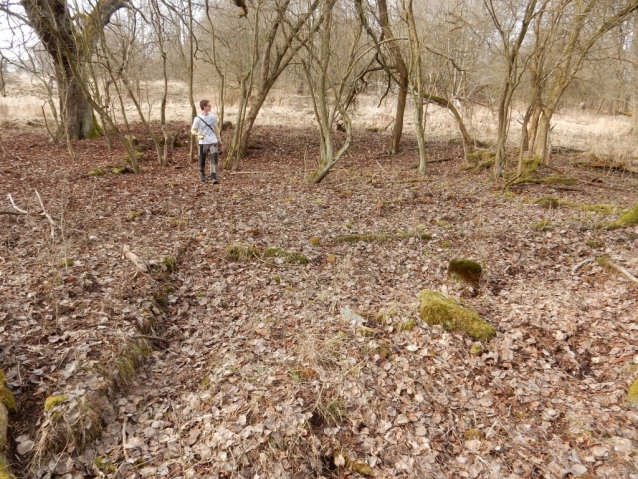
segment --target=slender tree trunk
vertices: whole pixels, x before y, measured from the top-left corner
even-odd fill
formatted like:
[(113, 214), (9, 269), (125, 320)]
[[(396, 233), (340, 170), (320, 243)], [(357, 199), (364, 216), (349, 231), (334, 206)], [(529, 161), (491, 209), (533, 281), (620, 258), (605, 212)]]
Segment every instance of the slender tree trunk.
[[(398, 75), (398, 88), (397, 103), (390, 150), (390, 154), (397, 154), (400, 149), (400, 144), (402, 136), (404, 116), (408, 90), (408, 70), (398, 45), (394, 42), (390, 42), (389, 47)], [(383, 33), (381, 40), (394, 38), (392, 31), (390, 27), (387, 4), (386, 0), (377, 0), (380, 21)]]

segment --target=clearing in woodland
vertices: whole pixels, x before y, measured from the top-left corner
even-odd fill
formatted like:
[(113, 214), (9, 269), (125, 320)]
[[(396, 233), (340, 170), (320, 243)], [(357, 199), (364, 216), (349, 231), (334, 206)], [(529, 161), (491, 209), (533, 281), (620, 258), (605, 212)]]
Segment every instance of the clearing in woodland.
[[(638, 178), (631, 172), (596, 168), (587, 154), (566, 150), (552, 156), (551, 168), (539, 167), (532, 182), (514, 183), (503, 192), (488, 180), (489, 172), (464, 170), (464, 150), (455, 142), (430, 142), (427, 177), (416, 177), (418, 153), (415, 139), (406, 138), (402, 155), (386, 156), (387, 135), (359, 131), (352, 147), (320, 186), (305, 183), (318, 147), (317, 133), (311, 129), (259, 126), (241, 171), (222, 171), (220, 185), (200, 184), (185, 147), (173, 150), (169, 168), (141, 159), (142, 175), (121, 173), (124, 148), (108, 149), (105, 138), (74, 143), (75, 160), (64, 147), (51, 146), (41, 131), (4, 130), (1, 187), (4, 214), (0, 215), (0, 365), (18, 408), (9, 418), (9, 465), (19, 477), (199, 478), (414, 477), (528, 478), (555, 477), (637, 478), (638, 461), (638, 397), (638, 314), (636, 205)], [(421, 319), (421, 291), (432, 290), (477, 313), (497, 334), (485, 342)], [(480, 266), (470, 285), (447, 275), (450, 260), (471, 259)], [(152, 157), (152, 143), (138, 125), (136, 135)], [(185, 122), (171, 129), (187, 131)]]

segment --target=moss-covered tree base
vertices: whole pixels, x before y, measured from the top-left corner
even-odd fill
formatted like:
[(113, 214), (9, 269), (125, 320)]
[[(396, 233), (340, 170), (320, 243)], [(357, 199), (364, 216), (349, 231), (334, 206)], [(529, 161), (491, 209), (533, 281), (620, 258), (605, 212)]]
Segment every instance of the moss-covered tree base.
[(420, 316), (423, 321), (430, 325), (441, 325), (446, 331), (459, 331), (464, 332), (474, 339), (481, 341), (488, 341), (495, 336), (496, 331), (493, 327), (481, 320), (477, 313), (459, 305), (452, 299), (447, 297), (440, 293), (429, 290), (423, 290), (420, 295)]

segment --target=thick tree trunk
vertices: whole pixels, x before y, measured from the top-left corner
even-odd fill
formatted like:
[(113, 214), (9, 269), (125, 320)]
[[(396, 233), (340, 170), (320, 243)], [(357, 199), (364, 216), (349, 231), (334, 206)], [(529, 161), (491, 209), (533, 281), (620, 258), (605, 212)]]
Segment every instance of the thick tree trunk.
[(97, 123), (91, 106), (85, 97), (80, 86), (75, 78), (70, 75), (65, 77), (59, 74), (58, 76), (59, 94), (59, 101), (63, 127), (68, 140), (80, 140), (94, 138), (101, 135), (101, 129)]

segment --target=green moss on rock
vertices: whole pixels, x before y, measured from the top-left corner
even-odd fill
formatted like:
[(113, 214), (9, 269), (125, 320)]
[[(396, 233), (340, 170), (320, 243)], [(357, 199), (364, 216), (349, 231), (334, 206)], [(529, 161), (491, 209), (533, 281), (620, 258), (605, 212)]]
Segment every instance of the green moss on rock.
[(480, 316), (475, 312), (459, 305), (452, 299), (445, 296), (437, 292), (429, 290), (423, 290), (420, 295), (420, 313), (421, 319), (430, 325), (441, 325), (446, 331), (460, 331), (464, 332), (474, 339), (481, 341), (488, 341), (495, 336), (496, 330), (490, 325), (481, 320)]
[(594, 249), (599, 249), (604, 247), (605, 245), (604, 241), (588, 240), (586, 243), (587, 246)]
[(633, 404), (638, 404), (638, 379), (636, 379), (633, 383), (628, 392), (628, 401)]
[(93, 169), (95, 170), (91, 170), (88, 172), (88, 176), (94, 176), (92, 177), (102, 176), (105, 174), (104, 170), (100, 169)]
[(478, 288), (482, 274), (482, 268), (480, 264), (471, 260), (465, 259), (453, 259), (449, 261), (448, 270), (448, 278), (454, 281), (458, 281), (466, 283)]
[(120, 168), (115, 168), (111, 170), (111, 173), (115, 175), (118, 175), (127, 173), (129, 171), (127, 167), (125, 166)]

